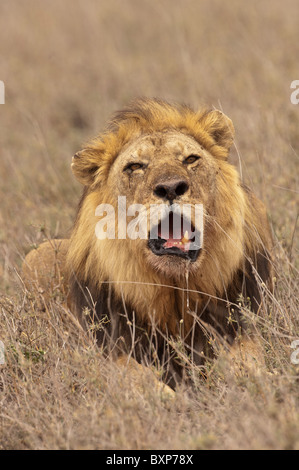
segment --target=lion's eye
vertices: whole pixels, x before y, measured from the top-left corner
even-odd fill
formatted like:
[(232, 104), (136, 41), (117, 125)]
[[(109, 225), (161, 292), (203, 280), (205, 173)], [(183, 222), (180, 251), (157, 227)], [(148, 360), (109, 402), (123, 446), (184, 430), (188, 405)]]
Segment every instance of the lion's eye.
[(189, 155), (184, 161), (184, 163), (189, 164), (193, 163), (199, 159), (200, 157), (197, 155), (191, 154), (193, 155)]
[(132, 164), (128, 164), (125, 168), (124, 171), (135, 171), (144, 167), (145, 166), (141, 163), (130, 163)]

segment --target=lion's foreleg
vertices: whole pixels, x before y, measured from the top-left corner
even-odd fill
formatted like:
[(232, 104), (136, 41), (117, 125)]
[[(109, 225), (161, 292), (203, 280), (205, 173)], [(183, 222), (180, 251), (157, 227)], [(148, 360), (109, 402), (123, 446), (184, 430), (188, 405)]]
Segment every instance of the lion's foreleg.
[(153, 370), (145, 365), (140, 364), (133, 358), (127, 355), (123, 354), (116, 359), (116, 362), (120, 369), (125, 371), (124, 380), (130, 381), (134, 386), (136, 393), (140, 395), (144, 395), (148, 390), (148, 385), (149, 383), (153, 384), (155, 392), (159, 394), (163, 399), (171, 399), (175, 397), (175, 392), (166, 384), (159, 380), (158, 376), (158, 372)]

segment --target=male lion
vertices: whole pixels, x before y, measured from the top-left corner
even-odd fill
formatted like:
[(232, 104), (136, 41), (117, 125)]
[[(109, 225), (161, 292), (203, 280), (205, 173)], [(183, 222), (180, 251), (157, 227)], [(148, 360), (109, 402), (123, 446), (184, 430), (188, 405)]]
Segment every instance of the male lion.
[[(188, 106), (172, 105), (161, 100), (138, 99), (127, 108), (115, 115), (104, 133), (95, 139), (73, 157), (72, 168), (74, 175), (85, 186), (70, 240), (48, 242), (27, 256), (24, 268), (27, 274), (45, 286), (45, 274), (58, 266), (67, 279), (69, 308), (81, 318), (87, 306), (101, 325), (97, 332), (98, 342), (107, 350), (111, 347), (116, 354), (131, 354), (137, 361), (162, 366), (165, 380), (173, 386), (183, 375), (184, 368), (180, 356), (183, 350), (195, 364), (202, 364), (209, 352), (211, 338), (219, 337), (231, 344), (243, 325), (238, 308), (240, 296), (247, 301), (253, 311), (258, 312), (261, 301), (261, 286), (271, 282), (271, 236), (264, 206), (241, 182), (237, 171), (227, 160), (234, 134), (232, 121), (218, 110), (192, 111)], [(129, 237), (120, 221), (118, 207), (119, 197), (125, 197), (127, 206), (140, 203), (140, 221), (146, 220), (147, 237)], [(97, 237), (95, 231), (100, 218), (97, 206), (109, 203), (115, 210), (116, 218), (113, 222), (114, 239)], [(199, 204), (203, 209), (203, 224), (199, 227), (192, 208), (189, 216), (189, 231), (184, 229), (184, 217), (176, 211), (185, 205), (193, 208)], [(163, 227), (162, 215), (154, 224), (149, 216), (151, 207), (162, 204), (173, 208), (165, 216), (170, 225), (168, 232)], [(127, 222), (137, 217), (133, 210)], [(116, 236), (119, 228), (123, 236)], [(112, 221), (107, 217), (107, 226)], [(156, 237), (151, 236), (155, 228)], [(193, 243), (197, 234), (197, 245)], [(180, 347), (176, 348), (178, 338)]]

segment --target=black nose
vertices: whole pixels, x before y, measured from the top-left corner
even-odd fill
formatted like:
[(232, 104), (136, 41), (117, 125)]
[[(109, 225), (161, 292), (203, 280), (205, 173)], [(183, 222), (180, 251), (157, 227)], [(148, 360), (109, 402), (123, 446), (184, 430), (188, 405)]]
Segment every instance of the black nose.
[(157, 184), (157, 185), (154, 190), (154, 194), (159, 197), (167, 200), (172, 201), (178, 197), (181, 196), (187, 192), (189, 188), (189, 186), (187, 182), (183, 180), (179, 180), (175, 179), (177, 180), (170, 180)]

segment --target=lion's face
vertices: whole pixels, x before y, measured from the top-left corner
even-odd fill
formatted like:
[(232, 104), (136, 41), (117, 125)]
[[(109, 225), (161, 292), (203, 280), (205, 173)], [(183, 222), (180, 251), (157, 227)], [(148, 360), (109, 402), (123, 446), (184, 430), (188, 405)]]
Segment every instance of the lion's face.
[[(233, 127), (231, 121), (219, 111), (202, 112), (196, 113), (187, 108), (177, 108), (151, 100), (137, 104), (137, 111), (133, 108), (123, 112), (116, 120), (116, 126), (90, 144), (87, 148), (75, 155), (72, 166), (75, 175), (86, 187), (85, 195), (81, 204), (73, 237), (74, 257), (86, 265), (86, 271), (100, 270), (98, 276), (122, 280), (125, 272), (126, 279), (139, 280), (140, 272), (147, 279), (147, 273), (159, 273), (168, 278), (180, 278), (185, 275), (187, 266), (191, 275), (200, 273), (212, 283), (217, 280), (218, 286), (222, 285), (224, 277), (228, 278), (240, 263), (243, 239), (243, 195), (236, 170), (226, 160), (233, 136)], [(95, 241), (96, 207), (104, 203), (113, 206), (115, 213), (115, 239)], [(119, 201), (125, 199), (125, 205), (120, 208)], [(125, 221), (119, 214), (126, 213)]]
[[(177, 275), (185, 271), (185, 267), (191, 263), (200, 264), (204, 240), (202, 220), (198, 220), (201, 214), (199, 210), (195, 212), (196, 205), (203, 208), (204, 214), (212, 211), (215, 198), (216, 182), (218, 165), (214, 158), (198, 143), (191, 137), (176, 131), (168, 131), (163, 133), (159, 132), (140, 137), (132, 143), (128, 143), (111, 166), (105, 188), (105, 192), (109, 191), (109, 199), (117, 206), (118, 196), (125, 196), (127, 205), (138, 204), (143, 206), (137, 210), (141, 221), (147, 220), (147, 239), (129, 240), (128, 249), (141, 251), (145, 261), (157, 270), (163, 271), (168, 275)], [(134, 214), (127, 219), (128, 223), (138, 214)], [(171, 207), (176, 207), (177, 211), (166, 211)], [(160, 205), (164, 205), (164, 214), (161, 210)], [(197, 243), (194, 242), (197, 235)]]

